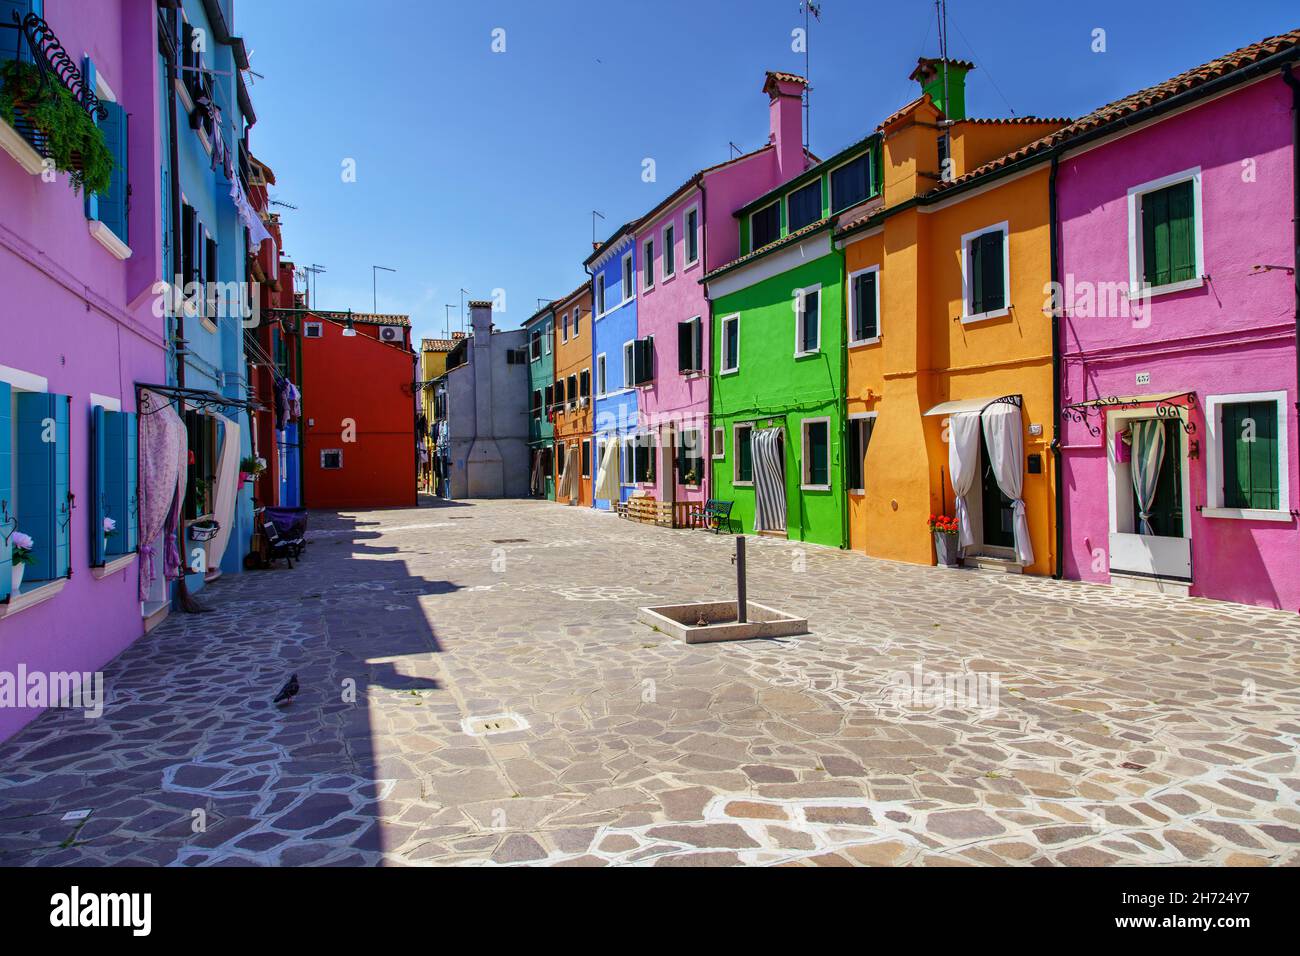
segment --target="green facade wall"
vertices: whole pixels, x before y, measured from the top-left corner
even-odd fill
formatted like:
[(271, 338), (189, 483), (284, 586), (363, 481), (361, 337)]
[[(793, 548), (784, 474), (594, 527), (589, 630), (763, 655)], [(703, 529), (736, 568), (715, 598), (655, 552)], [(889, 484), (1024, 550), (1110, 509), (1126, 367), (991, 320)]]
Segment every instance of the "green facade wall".
[[(824, 245), (825, 255), (712, 301), (712, 425), (724, 428), (724, 457), (713, 459), (713, 497), (733, 501), (733, 527), (753, 533), (754, 488), (734, 483), (734, 424), (773, 419), (785, 426), (785, 477), (788, 538), (833, 546), (847, 545), (843, 479), (844, 371), (843, 255), (832, 248), (829, 230), (813, 241)], [(829, 418), (829, 491), (801, 489), (801, 421), (807, 418)], [(793, 291), (821, 284), (820, 351), (795, 359), (796, 318)], [(722, 318), (740, 314), (739, 371), (722, 375)]]
[[(539, 423), (532, 415), (532, 392), (542, 391), (544, 403), (546, 389), (554, 384), (555, 357), (554, 352), (554, 315), (548, 311), (530, 320), (524, 327), (528, 334), (527, 344), (530, 358), (528, 367), (529, 383), (529, 425), (530, 469), (531, 465), (531, 449), (540, 448), (554, 448), (554, 428), (544, 410)], [(534, 333), (540, 333), (543, 340), (540, 357), (534, 361), (531, 357), (531, 338)], [(555, 499), (554, 464), (546, 478), (546, 497), (551, 500)]]

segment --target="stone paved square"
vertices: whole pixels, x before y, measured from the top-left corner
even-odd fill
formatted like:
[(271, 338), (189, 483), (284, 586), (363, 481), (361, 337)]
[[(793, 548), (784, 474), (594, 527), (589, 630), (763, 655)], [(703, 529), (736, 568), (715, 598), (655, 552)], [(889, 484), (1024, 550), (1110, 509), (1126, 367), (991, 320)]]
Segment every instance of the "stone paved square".
[[(637, 865), (1274, 865), (1300, 862), (1300, 781), (1295, 750), (1300, 729), (1300, 623), (1295, 614), (1021, 576), (907, 566), (795, 542), (749, 538), (749, 598), (809, 619), (811, 634), (778, 640), (686, 646), (635, 621), (639, 605), (734, 598), (733, 540), (697, 531), (670, 531), (545, 502), (498, 500), (357, 513), (313, 512), (311, 542), (302, 564), (218, 582), (203, 594), (211, 613), (173, 616), (106, 668), (107, 708), (97, 721), (73, 711), (49, 711), (0, 748), (0, 865), (462, 864)], [(275, 709), (270, 699), (291, 672), (303, 688), (289, 708)], [(63, 822), (66, 810), (93, 808), (88, 820)], [(473, 720), (516, 718), (498, 730)]]

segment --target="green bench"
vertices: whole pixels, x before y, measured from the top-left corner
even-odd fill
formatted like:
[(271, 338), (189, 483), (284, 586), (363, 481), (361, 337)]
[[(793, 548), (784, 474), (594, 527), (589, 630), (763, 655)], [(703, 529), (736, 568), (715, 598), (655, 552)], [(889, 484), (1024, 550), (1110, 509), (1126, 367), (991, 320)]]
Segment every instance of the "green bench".
[(693, 508), (690, 512), (690, 516), (693, 521), (698, 520), (704, 522), (704, 527), (713, 529), (715, 534), (720, 532), (725, 524), (728, 531), (730, 530), (730, 515), (734, 502), (717, 499), (708, 499), (702, 507)]

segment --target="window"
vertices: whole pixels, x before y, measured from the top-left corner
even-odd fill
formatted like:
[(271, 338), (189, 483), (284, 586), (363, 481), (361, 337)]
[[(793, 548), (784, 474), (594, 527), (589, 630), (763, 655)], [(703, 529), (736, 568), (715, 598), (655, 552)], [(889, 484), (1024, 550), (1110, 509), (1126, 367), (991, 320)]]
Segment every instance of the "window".
[(602, 396), (607, 393), (606, 366), (606, 357), (603, 353), (596, 356), (596, 384), (597, 394)]
[(562, 378), (555, 382), (554, 389), (554, 401), (557, 407), (565, 404), (566, 398), (566, 381)]
[(688, 267), (699, 261), (699, 211), (697, 207), (692, 207), (686, 211), (684, 218), (684, 225), (685, 263)]
[(663, 275), (665, 279), (672, 277), (676, 273), (675, 252), (675, 232), (673, 224), (668, 224), (663, 231)]
[(720, 373), (737, 372), (739, 365), (739, 314), (723, 318), (721, 325), (721, 341), (722, 359)]
[(751, 215), (750, 242), (751, 251), (759, 249), (775, 241), (780, 238), (780, 205), (779, 200)]
[(529, 363), (529, 352), (527, 348), (518, 348), (516, 349), (509, 349), (506, 354), (507, 364), (516, 365), (523, 365)]
[(654, 377), (654, 344), (653, 335), (642, 339), (634, 340), (625, 344), (624, 349), (624, 387), (634, 387), (650, 383)]
[(704, 370), (702, 327), (702, 321), (700, 315), (678, 324), (678, 346), (679, 372), (684, 373)]
[(643, 244), (643, 287), (648, 290), (653, 287), (655, 282), (654, 269), (654, 239), (647, 239)]
[(581, 307), (579, 306), (573, 310), (573, 322), (571, 334), (573, 338), (577, 338), (579, 334), (581, 313)]
[(341, 449), (330, 449), (321, 451), (321, 465), (322, 469), (335, 470), (342, 468), (342, 457), (343, 453)]
[(725, 430), (722, 426), (713, 427), (712, 436), (712, 457), (714, 460), (725, 458)]
[(829, 438), (829, 418), (804, 419), (801, 426), (802, 438), (802, 479), (804, 488), (810, 490), (828, 490), (830, 485)]
[(634, 383), (634, 377), (633, 373), (635, 357), (635, 342), (631, 341), (624, 344), (623, 351), (623, 388), (631, 388)]
[(1006, 251), (1007, 237), (1007, 223), (963, 236), (962, 247), (964, 300), (962, 317), (964, 321), (976, 320), (1007, 314), (1007, 292), (1009, 277)]
[(546, 385), (544, 389), (545, 403), (545, 408), (548, 416), (555, 403), (555, 385)]
[(532, 361), (538, 361), (541, 357), (541, 335), (539, 331), (534, 331), (530, 336), (530, 353)]
[(565, 313), (562, 318), (562, 341), (567, 343), (570, 333), (570, 317), (568, 313)]
[(820, 344), (820, 285), (813, 288), (798, 290), (795, 297), (796, 321), (796, 357), (818, 352)]
[(218, 272), (218, 246), (216, 241), (205, 233), (204, 242), (205, 315), (215, 321), (223, 317), (219, 315), (216, 292), (219, 279)]
[(1203, 272), (1201, 246), (1200, 171), (1196, 168), (1129, 190), (1130, 268), (1131, 292), (1136, 294), (1145, 289), (1168, 291), (1200, 285)]
[(555, 448), (557, 474), (561, 479), (564, 476), (566, 467), (566, 446), (565, 442), (557, 442)]
[(591, 438), (581, 441), (581, 477), (586, 478), (591, 478), (592, 442)]
[(872, 153), (869, 151), (835, 169), (830, 175), (831, 193), (831, 209), (834, 214), (866, 201), (874, 191), (872, 171)]
[[(89, 526), (91, 538), (89, 552), (94, 566), (103, 566), (108, 560), (137, 551), (137, 416), (95, 405), (92, 414), (92, 456), (93, 512)], [(106, 536), (103, 531), (106, 518), (115, 522), (114, 534)]]
[(879, 306), (878, 267), (873, 267), (850, 274), (850, 317), (849, 344), (854, 345), (877, 341), (880, 336), (878, 310)]
[(788, 232), (793, 232), (815, 222), (821, 218), (822, 208), (821, 180), (819, 176), (815, 181), (790, 193), (787, 199), (788, 210), (787, 215)]
[(544, 355), (550, 355), (552, 351), (552, 340), (553, 330), (551, 325), (548, 323), (542, 330), (542, 346)]
[(567, 378), (566, 388), (567, 402), (572, 403), (577, 402), (578, 394), (577, 389), (578, 387), (576, 374), (570, 374)]
[(320, 322), (305, 322), (303, 328), (303, 338), (323, 338), (323, 324)]
[(595, 299), (594, 314), (599, 317), (605, 313), (605, 278), (603, 273), (596, 276), (594, 282), (594, 293)]
[[(87, 219), (100, 222), (125, 246), (129, 243), (128, 230), (129, 159), (127, 115), (98, 75), (93, 61), (88, 56), (84, 62), (83, 76), (88, 86), (96, 92), (106, 113), (104, 117), (94, 116), (94, 122), (103, 135), (104, 142), (113, 161), (113, 168), (107, 192), (85, 196), (85, 212)], [(127, 250), (119, 249), (113, 253), (120, 256)], [(0, 3), (0, 10), (6, 6)]]
[(640, 434), (631, 439), (632, 481), (636, 483), (649, 483), (654, 481), (654, 464), (655, 441), (653, 434)]
[(865, 494), (865, 460), (875, 423), (875, 414), (861, 416), (851, 417), (848, 423), (847, 448), (847, 482), (850, 493)]
[(697, 486), (701, 483), (704, 471), (703, 463), (704, 457), (701, 432), (697, 429), (685, 429), (679, 434), (677, 462), (678, 481), (684, 485)]
[(583, 369), (579, 375), (579, 397), (583, 399), (589, 398), (591, 393), (591, 374), (589, 369)]
[(733, 425), (733, 484), (740, 485), (751, 485), (753, 480), (752, 461), (752, 439), (753, 427), (751, 423)]
[(1206, 414), (1210, 430), (1207, 469), (1207, 506), (1202, 513), (1209, 517), (1228, 517), (1291, 521), (1290, 511), (1287, 438), (1287, 392), (1277, 391), (1207, 397)]
[(22, 384), (0, 379), (0, 500), (4, 500), (14, 524), (4, 526), (0, 552), (0, 601), (11, 594), (12, 576), (11, 533), (19, 531), (32, 537), (32, 564), (25, 565), (22, 591), (71, 575), (71, 547), (70, 536), (72, 500), (70, 462), (70, 396), (45, 393), (46, 380), (20, 373)]
[(622, 300), (626, 301), (632, 298), (635, 293), (633, 258), (632, 253), (628, 252), (624, 257), (622, 261)]
[(540, 389), (532, 391), (531, 414), (534, 419), (539, 422), (543, 412), (543, 394)]
[[(188, 436), (188, 445), (191, 455), (186, 484), (186, 495), (183, 514), (186, 520), (195, 520), (210, 516), (215, 504), (214, 486), (218, 468), (216, 420), (211, 415), (192, 410), (185, 412), (184, 418)], [(331, 467), (324, 462), (326, 452), (322, 452), (322, 467)]]

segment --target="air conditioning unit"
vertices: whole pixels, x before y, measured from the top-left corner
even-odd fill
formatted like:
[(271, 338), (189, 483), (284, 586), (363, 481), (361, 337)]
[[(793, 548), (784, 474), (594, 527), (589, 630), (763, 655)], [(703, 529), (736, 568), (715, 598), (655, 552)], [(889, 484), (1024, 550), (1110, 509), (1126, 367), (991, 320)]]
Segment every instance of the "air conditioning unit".
[(381, 326), (379, 329), (379, 340), (386, 342), (393, 342), (398, 343), (402, 342), (404, 337), (402, 326)]

